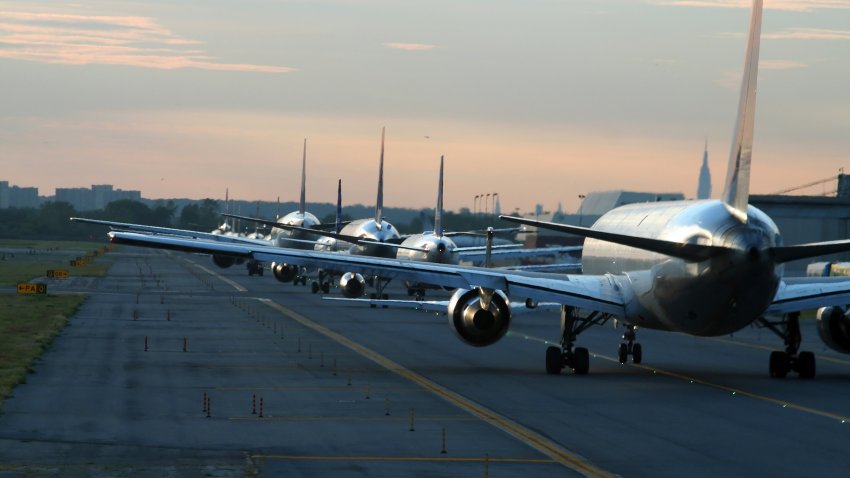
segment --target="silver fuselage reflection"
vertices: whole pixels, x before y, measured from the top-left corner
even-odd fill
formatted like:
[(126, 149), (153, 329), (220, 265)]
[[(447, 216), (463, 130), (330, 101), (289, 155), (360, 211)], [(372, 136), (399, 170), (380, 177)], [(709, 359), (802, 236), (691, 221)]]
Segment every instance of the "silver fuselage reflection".
[(588, 238), (584, 242), (582, 265), (584, 274), (612, 274), (612, 280), (629, 282), (630, 287), (620, 289), (633, 291), (632, 297), (626, 297), (626, 322), (643, 327), (684, 332), (692, 335), (711, 336), (727, 334), (749, 325), (765, 311), (775, 296), (783, 270), (766, 252), (767, 248), (781, 245), (781, 237), (775, 224), (768, 216), (753, 206), (748, 207), (748, 221), (742, 223), (722, 201), (714, 200), (636, 204), (620, 207), (604, 215), (593, 225), (592, 229), (683, 243), (691, 243), (728, 247), (730, 251), (700, 262), (691, 262), (634, 248)]
[[(320, 231), (315, 234), (306, 231), (280, 228), (275, 227), (271, 230), (270, 237), (275, 245), (282, 247), (301, 249), (308, 249), (313, 248), (313, 244), (300, 241), (308, 241), (315, 240), (319, 237)], [(296, 211), (288, 214), (277, 220), (278, 224), (307, 228), (315, 228), (320, 225), (320, 221), (312, 214), (308, 212), (303, 213)], [(295, 239), (294, 241), (287, 239)]]
[[(380, 229), (374, 219), (359, 219), (351, 222), (341, 229), (340, 234), (357, 237), (369, 241), (383, 243), (396, 241), (401, 238), (398, 232), (388, 221), (381, 221)], [(345, 241), (324, 237), (318, 241), (314, 249), (318, 251), (335, 251), (358, 255), (388, 258), (396, 257), (396, 248), (379, 244), (355, 244)]]
[[(397, 258), (401, 259), (428, 262), (442, 264), (459, 264), (460, 258), (459, 254), (456, 252), (457, 246), (453, 240), (445, 236), (438, 236), (431, 232), (427, 232), (420, 234), (415, 234), (408, 237), (400, 245), (417, 249), (419, 250), (401, 249), (397, 250)], [(430, 289), (441, 288), (430, 284), (416, 283), (409, 281), (404, 281), (405, 286), (411, 289)]]

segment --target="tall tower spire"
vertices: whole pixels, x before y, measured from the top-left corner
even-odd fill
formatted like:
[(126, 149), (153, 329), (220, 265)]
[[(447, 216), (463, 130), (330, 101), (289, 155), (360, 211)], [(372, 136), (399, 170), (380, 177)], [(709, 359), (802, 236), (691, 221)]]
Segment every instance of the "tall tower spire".
[(700, 171), (698, 183), (697, 199), (709, 199), (711, 196), (711, 176), (708, 163), (707, 138), (706, 141), (702, 165)]

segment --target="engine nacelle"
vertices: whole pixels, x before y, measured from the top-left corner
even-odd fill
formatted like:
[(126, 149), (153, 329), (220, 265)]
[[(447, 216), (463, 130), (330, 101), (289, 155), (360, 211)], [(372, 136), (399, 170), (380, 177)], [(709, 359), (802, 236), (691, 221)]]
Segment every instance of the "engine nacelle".
[(286, 283), (294, 280), (297, 275), (298, 271), (298, 267), (294, 265), (273, 263), (271, 267), (274, 276), (278, 281)]
[(232, 266), (236, 263), (237, 258), (231, 256), (213, 255), (212, 258), (214, 264), (220, 268), (228, 268)]
[(366, 282), (362, 274), (349, 272), (342, 275), (339, 281), (339, 286), (344, 296), (348, 298), (359, 298), (364, 294), (366, 287)]
[(818, 309), (817, 314), (818, 333), (825, 344), (832, 349), (844, 353), (850, 353), (850, 318), (842, 308), (838, 307), (823, 307)]
[(470, 345), (479, 347), (491, 345), (501, 339), (509, 329), (511, 318), (511, 311), (507, 296), (501, 291), (497, 290), (493, 291), (489, 304), (486, 308), (482, 307), (481, 300), (481, 291), (477, 289), (469, 290), (459, 289), (452, 295), (448, 308), (448, 318), (450, 327), (460, 340)]

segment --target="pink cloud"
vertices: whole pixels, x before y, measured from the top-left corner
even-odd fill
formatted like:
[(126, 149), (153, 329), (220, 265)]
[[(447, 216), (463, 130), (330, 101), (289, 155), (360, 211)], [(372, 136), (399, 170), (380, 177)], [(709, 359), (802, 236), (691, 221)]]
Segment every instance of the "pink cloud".
[(392, 43), (383, 43), (386, 48), (403, 50), (410, 51), (425, 51), (434, 49), (435, 45), (416, 43), (403, 43), (396, 42)]
[(197, 47), (201, 42), (181, 37), (149, 17), (82, 15), (72, 14), (0, 11), (0, 46), (0, 58), (48, 63), (81, 65), (92, 64), (121, 65), (160, 69), (192, 68), (210, 70), (274, 73), (283, 73), (293, 71), (290, 67), (221, 62)]
[[(765, 0), (763, 8), (770, 9), (792, 11), (813, 11), (819, 9), (850, 9), (850, 0)], [(750, 8), (752, 4), (751, 0), (651, 0), (651, 3), (666, 5), (698, 7), (719, 8)]]

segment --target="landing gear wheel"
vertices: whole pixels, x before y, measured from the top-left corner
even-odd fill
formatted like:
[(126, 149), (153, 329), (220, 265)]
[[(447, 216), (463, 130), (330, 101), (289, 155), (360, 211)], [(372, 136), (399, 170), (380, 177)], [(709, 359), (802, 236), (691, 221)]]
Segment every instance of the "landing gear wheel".
[(816, 373), (816, 362), (814, 353), (805, 351), (799, 353), (796, 365), (796, 369), (800, 378), (807, 379), (814, 378)]
[(311, 284), (311, 290), (313, 294), (317, 294), (320, 289), (318, 282), (314, 281)]
[(627, 363), (628, 355), (628, 348), (626, 344), (622, 342), (619, 346), (618, 351), (618, 358), (620, 363), (623, 364)]
[[(375, 293), (370, 293), (369, 298), (372, 300), (378, 299)], [(372, 303), (370, 304), (370, 308), (376, 308), (376, 304)]]
[(589, 368), (589, 353), (587, 348), (582, 347), (578, 347), (574, 349), (572, 361), (572, 368), (575, 374), (580, 375), (587, 375)]
[(638, 343), (634, 343), (632, 347), (632, 362), (635, 364), (640, 364), (642, 360), (642, 348), (640, 344)]
[(421, 301), (424, 300), (424, 293), (420, 291), (416, 291), (414, 299), (417, 301)]
[(321, 288), (322, 292), (327, 293), (329, 293), (330, 289), (330, 283), (328, 282), (321, 284)]
[[(381, 299), (384, 300), (388, 300), (389, 298), (388, 294), (385, 293), (381, 295)], [(388, 308), (388, 306), (386, 305), (382, 305), (382, 308)]]
[(789, 359), (787, 353), (780, 351), (773, 351), (770, 356), (770, 362), (769, 366), (770, 376), (773, 378), (785, 378), (789, 371)]
[(563, 357), (560, 347), (551, 346), (546, 349), (546, 370), (547, 374), (555, 375), (559, 374), (564, 365)]

